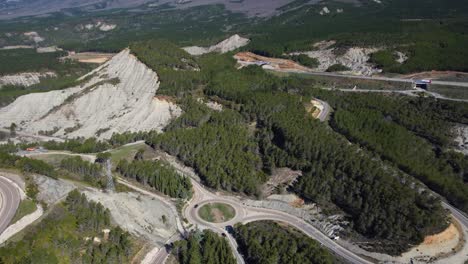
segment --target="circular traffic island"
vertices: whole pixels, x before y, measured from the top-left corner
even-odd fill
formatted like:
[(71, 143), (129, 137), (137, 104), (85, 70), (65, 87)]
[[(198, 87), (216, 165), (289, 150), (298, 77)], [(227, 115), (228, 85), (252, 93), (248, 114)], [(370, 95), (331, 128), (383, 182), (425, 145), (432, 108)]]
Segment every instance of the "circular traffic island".
[(221, 223), (226, 222), (234, 218), (236, 213), (234, 208), (231, 205), (223, 203), (209, 203), (204, 205), (199, 208), (198, 213), (199, 217), (205, 221), (212, 223)]

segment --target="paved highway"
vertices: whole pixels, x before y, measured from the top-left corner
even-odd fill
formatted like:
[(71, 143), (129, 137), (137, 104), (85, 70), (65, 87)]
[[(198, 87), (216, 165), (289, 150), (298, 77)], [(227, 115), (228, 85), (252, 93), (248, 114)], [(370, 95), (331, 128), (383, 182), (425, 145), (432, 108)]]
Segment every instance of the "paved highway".
[[(215, 232), (226, 234), (231, 245), (238, 263), (243, 264), (244, 260), (237, 250), (237, 245), (232, 237), (224, 231), (225, 226), (229, 225), (233, 225), (237, 223), (245, 223), (264, 220), (281, 221), (295, 227), (303, 232), (310, 237), (316, 240), (329, 249), (349, 262), (355, 264), (365, 264), (372, 263), (348, 250), (341, 246), (314, 227), (301, 219), (286, 213), (280, 211), (269, 209), (253, 207), (245, 205), (242, 201), (234, 197), (228, 196), (221, 196), (210, 192), (203, 188), (201, 184), (192, 180), (194, 190), (194, 194), (193, 198), (185, 209), (185, 216), (189, 222), (195, 224), (202, 229), (210, 229)], [(203, 205), (208, 203), (225, 203), (231, 205), (236, 211), (236, 216), (232, 219), (223, 223), (210, 223), (205, 221), (198, 216), (198, 211)]]
[(456, 208), (445, 202), (442, 202), (442, 206), (450, 211), (453, 216), (460, 222), (460, 224), (468, 228), (468, 218), (465, 213), (462, 212)]
[(422, 89), (400, 90), (388, 90), (366, 89), (347, 89), (327, 88), (323, 88), (321, 89), (328, 90), (338, 90), (344, 92), (348, 92), (352, 93), (353, 92), (374, 93), (395, 93), (402, 94), (415, 97), (419, 96), (418, 93), (425, 93), (438, 99), (439, 99), (462, 102), (468, 102), (468, 100), (464, 99), (459, 99), (446, 97), (440, 94)]
[(7, 228), (10, 222), (14, 216), (17, 209), (21, 200), (20, 195), (18, 191), (14, 185), (3, 177), (0, 176), (0, 194), (1, 198), (0, 207), (0, 235)]
[[(405, 83), (412, 83), (413, 79), (396, 78), (388, 77), (383, 77), (379, 76), (379, 77), (370, 76), (348, 75), (334, 73), (320, 72), (300, 72), (300, 74), (302, 74), (320, 76), (337, 77), (355, 79), (375, 80), (380, 81), (387, 81)], [(468, 83), (466, 82), (439, 81), (435, 80), (434, 80), (433, 79), (432, 84), (439, 85), (451, 86), (464, 87), (468, 87)]]

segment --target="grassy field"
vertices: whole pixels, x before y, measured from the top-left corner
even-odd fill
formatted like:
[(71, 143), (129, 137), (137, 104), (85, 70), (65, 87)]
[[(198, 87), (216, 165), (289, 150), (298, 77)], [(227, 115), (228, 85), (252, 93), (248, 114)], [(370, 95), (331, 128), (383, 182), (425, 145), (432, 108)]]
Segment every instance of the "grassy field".
[(147, 145), (143, 142), (142, 142), (140, 143), (139, 143), (127, 146), (123, 146), (109, 151), (111, 155), (111, 160), (113, 165), (116, 166), (120, 160), (124, 159), (128, 160), (132, 160), (137, 152), (141, 149), (145, 150), (144, 155), (143, 153), (145, 160), (146, 158), (150, 158), (152, 157), (153, 149)]
[(211, 203), (203, 206), (199, 209), (199, 216), (204, 220), (210, 222), (216, 223), (220, 223), (228, 221), (235, 217), (235, 211), (233, 207), (229, 205), (221, 203)]
[(52, 165), (56, 167), (60, 166), (61, 161), (66, 158), (70, 157), (69, 155), (61, 154), (43, 154), (39, 155), (32, 155), (31, 158), (41, 160)]
[(23, 217), (34, 212), (37, 208), (35, 203), (31, 200), (27, 199), (21, 201), (13, 219), (12, 218), (11, 224), (13, 224), (19, 220)]
[(468, 88), (464, 87), (443, 86), (439, 85), (432, 85), (429, 89), (429, 91), (435, 92), (447, 97), (451, 98), (462, 99), (468, 99)]

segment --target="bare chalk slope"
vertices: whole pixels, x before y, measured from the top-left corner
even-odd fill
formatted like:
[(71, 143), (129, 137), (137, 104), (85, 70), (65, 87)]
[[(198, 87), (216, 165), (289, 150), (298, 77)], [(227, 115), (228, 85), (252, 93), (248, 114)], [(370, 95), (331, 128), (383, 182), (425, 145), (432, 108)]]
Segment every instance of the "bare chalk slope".
[(180, 115), (181, 110), (173, 103), (155, 98), (155, 94), (159, 87), (159, 82), (157, 74), (142, 63), (126, 49), (98, 68), (81, 78), (82, 82), (80, 86), (70, 88), (60, 91), (30, 94), (20, 97), (11, 104), (0, 110), (0, 126), (5, 127), (15, 122), (23, 132), (34, 134), (45, 133), (64, 138), (85, 137), (109, 138), (114, 132), (161, 130), (171, 119)]
[(224, 40), (215, 45), (208, 47), (202, 47), (196, 46), (184, 47), (183, 49), (190, 54), (195, 56), (213, 52), (222, 53), (224, 53), (235, 50), (239, 48), (247, 45), (250, 41), (249, 39), (245, 38), (242, 37), (236, 34)]

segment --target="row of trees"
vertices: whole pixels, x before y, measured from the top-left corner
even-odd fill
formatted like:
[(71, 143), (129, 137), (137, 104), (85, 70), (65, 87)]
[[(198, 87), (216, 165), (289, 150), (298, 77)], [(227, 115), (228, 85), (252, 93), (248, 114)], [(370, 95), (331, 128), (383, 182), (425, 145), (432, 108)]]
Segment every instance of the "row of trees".
[(18, 147), (22, 149), (35, 146), (40, 145), (47, 149), (52, 150), (64, 150), (73, 152), (78, 153), (98, 153), (127, 144), (142, 140), (145, 140), (158, 132), (154, 131), (151, 131), (149, 132), (136, 132), (114, 133), (110, 139), (104, 140), (99, 140), (93, 137), (89, 138), (82, 138), (82, 137), (70, 139), (65, 140), (64, 142), (50, 141), (38, 143), (18, 144)]
[(202, 232), (198, 232), (191, 233), (187, 239), (175, 242), (174, 245), (174, 253), (177, 257), (180, 264), (235, 264), (236, 261), (227, 240), (213, 232), (209, 230), (205, 230)]
[(55, 179), (57, 178), (57, 174), (54, 167), (40, 160), (33, 159), (25, 157), (21, 157), (4, 152), (0, 151), (0, 167), (9, 168), (15, 168), (27, 173), (34, 173), (44, 175)]
[(65, 202), (67, 209), (76, 219), (76, 223), (80, 232), (90, 231), (99, 232), (104, 228), (110, 226), (110, 211), (101, 204), (87, 199), (86, 195), (81, 193), (77, 190), (73, 190), (67, 195)]
[(333, 257), (328, 250), (323, 247), (317, 242), (296, 230), (286, 227), (281, 227), (278, 223), (266, 222), (255, 222), (244, 225), (240, 224), (235, 226), (234, 236), (239, 246), (240, 251), (244, 257), (245, 261), (250, 264), (273, 263), (281, 263), (288, 264), (299, 263), (324, 264), (339, 263), (339, 260)]
[[(381, 155), (384, 158), (394, 163), (404, 171), (418, 178), (432, 189), (443, 195), (453, 204), (464, 211), (468, 211), (468, 187), (466, 184), (468, 158), (464, 157), (461, 161), (464, 163), (458, 163), (456, 159), (451, 159), (454, 154), (441, 155), (434, 152), (432, 145), (425, 140), (418, 137), (406, 129), (385, 118), (380, 112), (373, 110), (361, 109), (353, 111), (337, 110), (333, 118), (333, 123), (337, 130), (344, 134), (353, 142), (357, 142)], [(458, 167), (451, 166), (451, 163)]]
[(423, 98), (391, 97), (372, 94), (349, 94), (312, 91), (329, 103), (337, 110), (333, 116), (331, 124), (335, 130), (347, 136), (347, 138), (375, 152), (385, 159), (395, 164), (401, 169), (419, 179), (432, 189), (445, 196), (449, 201), (462, 210), (468, 210), (468, 190), (466, 186), (468, 169), (468, 158), (451, 150), (456, 123), (468, 124), (468, 105), (463, 103)]
[(158, 161), (135, 160), (130, 162), (124, 159), (118, 163), (116, 170), (118, 172), (125, 177), (133, 179), (145, 185), (149, 185), (156, 190), (172, 197), (187, 199), (192, 196), (192, 185), (189, 178), (179, 175), (169, 164)]
[(60, 168), (64, 169), (70, 172), (79, 176), (84, 180), (94, 185), (106, 186), (106, 179), (103, 175), (103, 169), (101, 164), (97, 163), (93, 163), (83, 160), (81, 157), (77, 156), (75, 157), (71, 157), (63, 159), (60, 164)]
[(65, 150), (74, 152), (79, 153), (96, 153), (101, 152), (107, 150), (111, 148), (110, 144), (104, 141), (100, 141), (95, 138), (86, 138), (88, 139), (80, 138), (74, 139), (68, 139), (64, 142), (50, 141), (42, 143), (43, 147), (50, 150)]
[(453, 131), (455, 123), (468, 124), (468, 104), (461, 102), (457, 102), (442, 100), (436, 100), (428, 98), (416, 98), (401, 96), (394, 96), (390, 97), (372, 93), (366, 94), (355, 94), (335, 92), (305, 88), (304, 92), (310, 95), (314, 95), (324, 99), (335, 109), (339, 108), (351, 111), (359, 111), (362, 109), (371, 109), (380, 112), (385, 118), (398, 124), (413, 132), (418, 136), (422, 137), (441, 147), (446, 147), (450, 145), (454, 136)]

